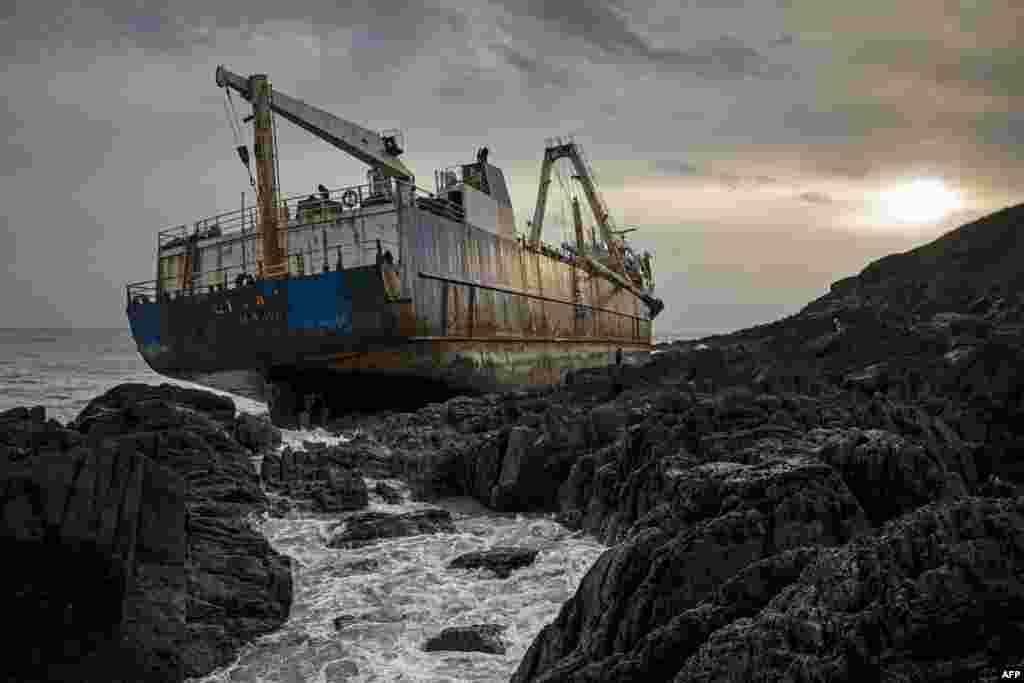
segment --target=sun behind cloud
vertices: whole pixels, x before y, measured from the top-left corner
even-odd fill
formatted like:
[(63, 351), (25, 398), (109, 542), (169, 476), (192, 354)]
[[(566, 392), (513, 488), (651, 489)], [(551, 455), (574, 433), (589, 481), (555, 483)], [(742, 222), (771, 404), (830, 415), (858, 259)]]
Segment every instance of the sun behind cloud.
[(881, 199), (883, 213), (887, 218), (905, 223), (929, 223), (939, 220), (964, 206), (961, 197), (948, 188), (942, 180), (934, 178), (920, 178), (883, 192)]

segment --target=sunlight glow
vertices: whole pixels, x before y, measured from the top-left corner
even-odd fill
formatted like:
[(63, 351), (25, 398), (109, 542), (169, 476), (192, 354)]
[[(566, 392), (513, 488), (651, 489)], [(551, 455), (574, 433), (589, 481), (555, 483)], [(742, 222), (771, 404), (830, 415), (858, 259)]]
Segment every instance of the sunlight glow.
[(963, 202), (959, 196), (947, 188), (941, 180), (932, 178), (918, 178), (909, 183), (884, 192), (881, 197), (884, 212), (888, 218), (906, 223), (929, 223), (943, 218), (953, 211), (963, 207)]

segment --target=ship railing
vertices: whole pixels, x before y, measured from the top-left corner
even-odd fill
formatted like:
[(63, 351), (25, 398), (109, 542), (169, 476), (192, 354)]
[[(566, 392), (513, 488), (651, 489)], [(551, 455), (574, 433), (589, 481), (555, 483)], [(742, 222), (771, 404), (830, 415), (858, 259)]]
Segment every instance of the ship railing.
[[(320, 192), (292, 195), (277, 200), (281, 230), (291, 229), (295, 223), (303, 224), (335, 221), (340, 216), (356, 214), (370, 207), (392, 204), (393, 198), (388, 185), (361, 184), (330, 189), (325, 193)], [(163, 249), (186, 245), (191, 241), (197, 241), (234, 233), (243, 233), (255, 230), (258, 225), (259, 209), (253, 205), (198, 220), (190, 225), (178, 225), (158, 231), (158, 246)]]
[(126, 284), (126, 302), (129, 306), (133, 304), (149, 303), (157, 300), (159, 288), (158, 290), (158, 280), (151, 280)]
[(453, 165), (441, 169), (435, 170), (434, 174), (435, 180), (435, 192), (439, 193), (464, 181), (464, 175), (462, 165)]
[(182, 297), (201, 295), (246, 286), (257, 280), (273, 277), (306, 277), (329, 271), (364, 266), (376, 263), (378, 254), (390, 251), (393, 255), (399, 253), (397, 234), (389, 238), (367, 231), (370, 236), (364, 242), (328, 243), (328, 250), (295, 249), (284, 254), (284, 260), (274, 268), (266, 268), (256, 256), (255, 238), (250, 238), (252, 257), (242, 264), (233, 264), (194, 272), (189, 278), (187, 273), (178, 273), (157, 279), (126, 284), (127, 303), (136, 304), (170, 300)]
[[(306, 226), (335, 222), (340, 218), (379, 212), (374, 208), (379, 206), (382, 213), (394, 210), (394, 197), (391, 183), (351, 185), (314, 193), (292, 195), (278, 200), (279, 230), (287, 232)], [(192, 224), (175, 226), (158, 231), (158, 248), (162, 250), (185, 246), (196, 242), (225, 235), (253, 233), (258, 226), (259, 212), (257, 206), (247, 206), (196, 221)], [(462, 207), (427, 190), (396, 180), (401, 187), (411, 188), (417, 206), (460, 222), (464, 220), (464, 211)]]

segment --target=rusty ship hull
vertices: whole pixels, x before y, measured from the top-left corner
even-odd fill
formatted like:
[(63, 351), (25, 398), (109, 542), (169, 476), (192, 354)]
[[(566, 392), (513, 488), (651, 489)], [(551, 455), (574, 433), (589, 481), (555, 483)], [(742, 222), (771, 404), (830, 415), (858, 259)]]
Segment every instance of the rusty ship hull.
[[(214, 81), (225, 90), (240, 159), (248, 169), (258, 206), (233, 212), (158, 233), (156, 280), (127, 285), (127, 317), (140, 354), (155, 372), (268, 402), (274, 422), (290, 424), (372, 405), (419, 404), (461, 392), (479, 393), (557, 383), (571, 370), (607, 365), (619, 350), (631, 356), (652, 351), (652, 319), (664, 305), (654, 297), (649, 253), (639, 258), (615, 228), (578, 143), (552, 138), (544, 152), (537, 204), (529, 240), (517, 238), (511, 196), (502, 170), (488, 161), (488, 147), (480, 148), (475, 162), (435, 171), (434, 193), (415, 186), (413, 172), (399, 159), (404, 143), (400, 131), (376, 132), (272, 89), (265, 73), (242, 77), (219, 66)], [(318, 186), (319, 196), (280, 198), (274, 116), (280, 116), (370, 167), (365, 185), (336, 189)], [(551, 172), (562, 158), (570, 159), (603, 237), (586, 245), (578, 201), (574, 199), (575, 244), (554, 248), (540, 240)], [(251, 157), (233, 117), (232, 90), (252, 104), (253, 144)]]
[[(557, 383), (571, 370), (609, 365), (617, 349), (634, 356), (652, 351), (652, 322), (639, 297), (581, 266), (523, 243), (413, 205), (393, 208), (398, 263), (392, 267), (379, 263), (346, 267), (326, 262), (312, 273), (291, 272), (287, 278), (240, 283), (171, 299), (129, 297), (128, 319), (141, 356), (155, 372), (268, 402), (284, 423), (308, 394), (331, 395), (331, 414), (387, 396), (391, 403), (420, 402), (460, 392), (472, 393), (507, 390)], [(358, 209), (329, 223), (331, 227), (358, 222)], [(399, 291), (388, 291), (385, 272), (392, 269)]]

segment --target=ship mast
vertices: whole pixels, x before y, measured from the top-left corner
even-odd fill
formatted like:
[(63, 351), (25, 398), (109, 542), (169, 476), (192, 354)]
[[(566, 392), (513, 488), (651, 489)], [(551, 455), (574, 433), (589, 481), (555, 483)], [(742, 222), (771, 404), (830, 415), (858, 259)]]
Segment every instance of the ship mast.
[(254, 131), (254, 152), (257, 174), (257, 190), (260, 216), (259, 229), (263, 259), (263, 275), (268, 278), (281, 277), (284, 273), (281, 250), (278, 236), (277, 183), (274, 160), (275, 155), (272, 116), (270, 103), (272, 91), (267, 76), (260, 74), (249, 77), (249, 91), (252, 95)]
[[(280, 92), (272, 90), (266, 75), (255, 75), (244, 78), (219, 65), (215, 74), (216, 85), (238, 92), (243, 98), (252, 103), (258, 180), (257, 188), (260, 211), (260, 229), (264, 260), (264, 273), (274, 277), (284, 276), (287, 271), (278, 237), (277, 185), (272, 114), (277, 114), (319, 138), (370, 166), (376, 178), (382, 181), (393, 178), (402, 183), (411, 194), (414, 181), (413, 173), (398, 157), (403, 151), (394, 134), (378, 133)], [(398, 192), (397, 200), (402, 201), (403, 192)]]

